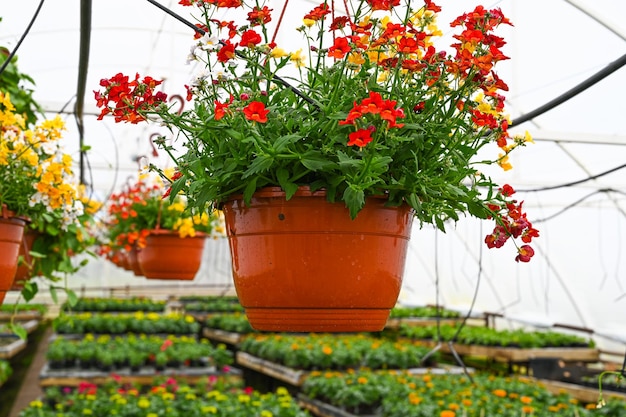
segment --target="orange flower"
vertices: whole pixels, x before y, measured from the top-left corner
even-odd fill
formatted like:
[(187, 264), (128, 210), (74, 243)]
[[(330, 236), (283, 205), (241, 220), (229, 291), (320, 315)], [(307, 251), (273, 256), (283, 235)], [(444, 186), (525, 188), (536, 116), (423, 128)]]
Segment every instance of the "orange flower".
[(503, 398), (507, 396), (507, 392), (505, 390), (501, 389), (497, 389), (492, 392), (495, 396)]
[(454, 411), (450, 410), (444, 410), (440, 413), (440, 417), (455, 417), (456, 415), (456, 413)]

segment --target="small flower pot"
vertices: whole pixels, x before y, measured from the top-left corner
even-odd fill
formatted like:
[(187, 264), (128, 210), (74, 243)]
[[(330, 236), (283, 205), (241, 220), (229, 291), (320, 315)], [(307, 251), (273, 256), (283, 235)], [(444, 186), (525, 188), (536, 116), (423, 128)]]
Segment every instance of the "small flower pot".
[(181, 238), (178, 233), (167, 230), (159, 229), (151, 231), (146, 240), (146, 245), (137, 255), (139, 263), (145, 277), (151, 279), (188, 280), (193, 280), (201, 265), (206, 237), (204, 233), (197, 232), (195, 237), (189, 237)]
[(26, 220), (20, 218), (14, 217), (12, 212), (3, 207), (0, 217), (0, 304), (2, 304), (6, 294), (13, 284), (18, 265), (19, 251), (22, 241)]

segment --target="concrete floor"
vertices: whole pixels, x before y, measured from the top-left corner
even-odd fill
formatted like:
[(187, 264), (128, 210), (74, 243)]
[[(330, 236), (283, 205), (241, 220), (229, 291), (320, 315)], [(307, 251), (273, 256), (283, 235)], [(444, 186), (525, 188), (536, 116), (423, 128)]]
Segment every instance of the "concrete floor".
[(35, 355), (20, 389), (18, 393), (10, 413), (8, 417), (17, 417), (22, 410), (29, 405), (30, 402), (41, 397), (43, 393), (39, 384), (39, 374), (46, 361), (46, 354), (50, 337), (52, 333), (52, 328), (48, 327), (44, 333)]

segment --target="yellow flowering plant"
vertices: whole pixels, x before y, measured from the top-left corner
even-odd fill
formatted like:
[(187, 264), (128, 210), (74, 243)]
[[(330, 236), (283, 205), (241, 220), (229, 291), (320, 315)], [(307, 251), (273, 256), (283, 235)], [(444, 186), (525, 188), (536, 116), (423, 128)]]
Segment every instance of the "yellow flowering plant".
[[(16, 114), (9, 95), (0, 91), (0, 203), (15, 214), (28, 220), (27, 232), (32, 232), (36, 235), (30, 255), (33, 259), (30, 267), (32, 276), (41, 275), (54, 281), (61, 280), (62, 274), (76, 272), (86, 261), (74, 266), (72, 256), (86, 251), (92, 242), (87, 232), (87, 227), (98, 207), (97, 203), (90, 200), (80, 186), (72, 171), (72, 157), (63, 151), (61, 142), (65, 124), (60, 117), (42, 121), (30, 129), (26, 128), (26, 121), (21, 115)], [(36, 293), (36, 285), (23, 293), (28, 300)]]
[[(522, 210), (522, 203), (511, 197), (515, 190), (509, 185), (500, 187), (480, 167), (495, 164), (510, 170), (509, 153), (531, 140), (530, 135), (514, 137), (508, 133), (509, 119), (504, 109), (506, 84), (494, 70), (498, 62), (508, 59), (502, 51), (505, 41), (496, 33), (500, 25), (512, 25), (500, 10), (479, 6), (451, 22), (453, 41), (448, 50), (437, 45), (442, 34), (436, 23), (440, 7), (431, 0), (351, 0), (340, 2), (325, 0), (304, 14), (302, 24), (296, 24), (296, 35), (304, 41), (290, 51), (277, 43), (284, 10), (274, 10), (277, 3), (270, 0), (183, 0), (179, 3), (190, 8), (197, 34), (187, 61), (201, 66), (201, 70), (186, 87), (193, 108), (180, 113), (172, 109), (164, 92), (157, 90), (162, 81), (146, 76), (129, 77), (121, 73), (101, 81), (94, 98), (101, 109), (100, 119), (111, 114), (117, 122), (137, 123), (154, 119), (177, 135), (183, 150), (177, 150), (164, 139), (158, 142), (173, 157), (182, 175), (172, 186), (186, 195), (192, 207), (217, 206), (233, 195), (242, 194), (247, 203), (258, 189), (269, 186), (281, 186), (289, 200), (301, 186), (325, 190), (329, 201), (342, 201), (355, 219), (369, 196), (386, 196), (390, 206), (409, 204), (420, 224), (432, 224), (443, 231), (447, 220), (457, 221), (461, 215), (495, 219), (496, 227), (484, 240), (488, 247), (501, 247), (509, 238), (520, 239), (516, 261), (528, 262), (535, 252), (528, 244), (538, 234)], [(280, 33), (283, 42), (292, 41)]]

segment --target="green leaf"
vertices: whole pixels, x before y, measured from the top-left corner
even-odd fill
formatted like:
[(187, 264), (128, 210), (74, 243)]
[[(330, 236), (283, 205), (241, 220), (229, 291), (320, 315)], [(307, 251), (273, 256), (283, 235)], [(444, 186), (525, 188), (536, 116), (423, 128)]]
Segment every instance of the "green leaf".
[(72, 290), (68, 288), (65, 288), (65, 291), (67, 295), (67, 302), (68, 302), (70, 306), (74, 307), (77, 303), (78, 302), (78, 298), (75, 292)]
[(290, 176), (288, 170), (284, 168), (279, 168), (277, 171), (277, 177), (279, 184), (286, 194), (286, 199), (288, 200), (294, 195), (298, 188), (298, 185), (290, 181)]
[(483, 219), (487, 217), (489, 215), (489, 211), (487, 210), (483, 204), (478, 203), (474, 202), (469, 202), (467, 206), (469, 213), (475, 217)]
[(344, 190), (343, 199), (349, 209), (351, 218), (354, 219), (357, 215), (361, 208), (364, 206), (365, 202), (364, 194), (363, 190), (353, 188), (351, 185)]
[(27, 333), (26, 329), (22, 326), (20, 324), (11, 322), (8, 326), (10, 330), (20, 338), (20, 339), (25, 340), (27, 339)]
[(256, 190), (256, 188), (257, 178), (253, 178), (248, 183), (245, 188), (243, 194), (244, 202), (248, 205), (250, 201), (253, 194)]
[(408, 195), (407, 194), (407, 199), (410, 206), (415, 209), (418, 213), (422, 211), (421, 201), (420, 200), (416, 193), (412, 193)]
[(58, 297), (57, 295), (56, 288), (52, 286), (51, 285), (49, 289), (52, 300), (56, 304), (58, 304)]
[(21, 292), (21, 293), (25, 300), (27, 302), (33, 299), (37, 293), (38, 291), (38, 287), (36, 283), (31, 281), (27, 281), (26, 283), (25, 281), (24, 287)]
[(323, 170), (328, 169), (333, 167), (334, 163), (326, 159), (320, 152), (316, 151), (309, 151), (302, 155), (301, 163), (307, 168), (313, 171)]
[(271, 155), (267, 155), (258, 155), (252, 162), (249, 167), (242, 176), (242, 178), (246, 178), (254, 174), (266, 171), (273, 165), (274, 159)]
[(301, 139), (302, 137), (301, 135), (291, 134), (292, 135), (287, 135), (279, 137), (275, 142), (274, 141), (273, 147), (276, 152), (281, 152), (285, 150), (285, 149), (288, 145)]

